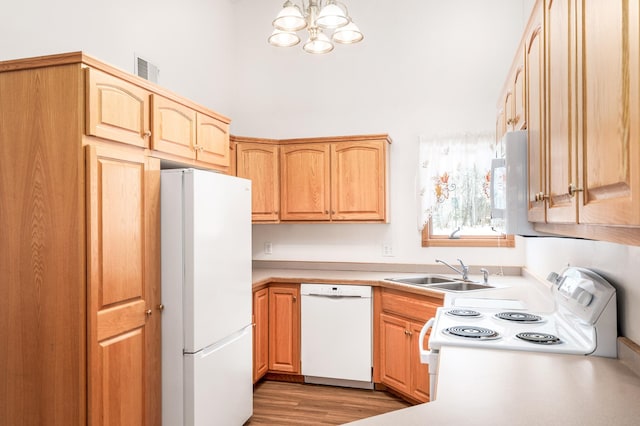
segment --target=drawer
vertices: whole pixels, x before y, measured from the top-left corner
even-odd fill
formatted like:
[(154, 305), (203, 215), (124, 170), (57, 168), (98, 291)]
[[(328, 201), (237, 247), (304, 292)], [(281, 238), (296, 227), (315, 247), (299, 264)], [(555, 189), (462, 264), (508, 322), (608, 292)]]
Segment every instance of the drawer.
[(438, 299), (425, 296), (413, 295), (405, 294), (384, 289), (381, 293), (381, 308), (383, 312), (390, 313), (423, 322), (435, 316), (435, 312), (437, 308), (443, 305), (442, 301)]

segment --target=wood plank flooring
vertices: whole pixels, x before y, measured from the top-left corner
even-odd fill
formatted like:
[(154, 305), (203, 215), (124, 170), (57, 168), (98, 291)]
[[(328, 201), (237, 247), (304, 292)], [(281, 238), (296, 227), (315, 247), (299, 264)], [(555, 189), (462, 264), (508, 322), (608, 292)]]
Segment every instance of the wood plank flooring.
[(262, 381), (254, 387), (254, 415), (244, 426), (277, 425), (338, 425), (407, 407), (412, 405), (387, 392), (318, 385), (271, 381)]

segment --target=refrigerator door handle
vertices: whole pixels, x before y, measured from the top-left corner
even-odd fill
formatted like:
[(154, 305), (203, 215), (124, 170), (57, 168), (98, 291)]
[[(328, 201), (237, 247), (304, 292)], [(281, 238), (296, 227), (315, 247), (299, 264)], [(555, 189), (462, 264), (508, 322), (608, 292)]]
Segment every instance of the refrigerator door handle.
[(220, 341), (206, 347), (201, 350), (198, 354), (200, 358), (204, 358), (216, 352), (240, 339), (250, 332), (252, 328), (252, 324), (250, 324), (242, 329), (228, 336)]

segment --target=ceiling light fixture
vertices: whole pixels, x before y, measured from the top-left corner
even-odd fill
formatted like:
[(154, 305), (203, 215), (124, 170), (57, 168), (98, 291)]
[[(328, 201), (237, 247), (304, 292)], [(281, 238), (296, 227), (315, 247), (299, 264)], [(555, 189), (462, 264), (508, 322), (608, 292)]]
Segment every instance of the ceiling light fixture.
[[(295, 32), (306, 28), (309, 34), (308, 40), (304, 43), (303, 48), (306, 52), (316, 54), (330, 53), (334, 48), (334, 43), (351, 44), (359, 42), (364, 38), (358, 27), (354, 24), (345, 5), (334, 0), (301, 0), (302, 8), (290, 0), (286, 0), (282, 9), (273, 22), (274, 31), (268, 39), (270, 44), (277, 47), (289, 47), (299, 44), (300, 38)], [(323, 33), (324, 29), (333, 31), (331, 39)]]

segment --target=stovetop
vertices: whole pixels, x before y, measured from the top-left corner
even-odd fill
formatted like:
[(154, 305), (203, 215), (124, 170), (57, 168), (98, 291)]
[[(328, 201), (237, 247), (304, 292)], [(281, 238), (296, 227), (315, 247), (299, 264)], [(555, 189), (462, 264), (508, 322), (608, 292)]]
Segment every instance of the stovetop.
[[(569, 326), (559, 313), (554, 314), (486, 308), (464, 308), (465, 316), (455, 316), (450, 313), (462, 310), (453, 306), (452, 308), (438, 308), (429, 343), (431, 349), (437, 349), (446, 345), (452, 346), (483, 347), (499, 349), (578, 354), (589, 354), (595, 349), (595, 329), (590, 326), (578, 326), (578, 330), (574, 330), (575, 325)], [(511, 317), (517, 320), (509, 321), (500, 317)]]

